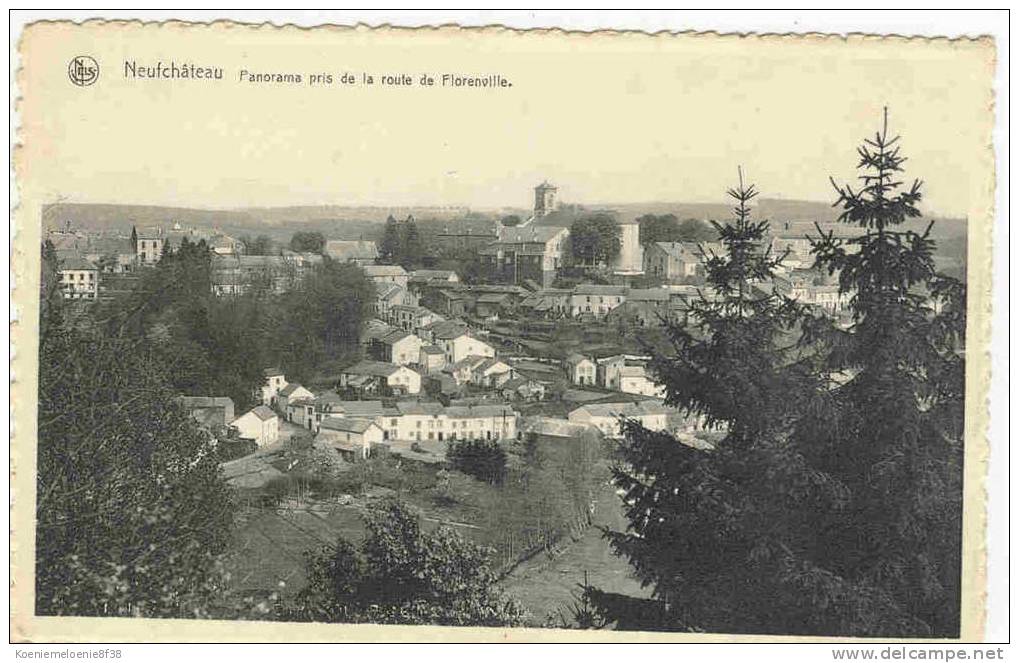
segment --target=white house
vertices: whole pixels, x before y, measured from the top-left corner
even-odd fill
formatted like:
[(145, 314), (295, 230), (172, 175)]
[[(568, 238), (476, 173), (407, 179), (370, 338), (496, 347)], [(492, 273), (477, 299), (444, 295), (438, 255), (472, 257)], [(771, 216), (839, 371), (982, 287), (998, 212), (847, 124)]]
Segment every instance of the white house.
[(370, 361), (366, 360), (358, 363), (342, 371), (339, 382), (341, 387), (354, 389), (366, 394), (385, 393), (397, 393), (418, 394), (421, 389), (421, 374), (407, 367), (386, 362)]
[(279, 419), (273, 411), (264, 405), (259, 405), (232, 421), (229, 425), (236, 430), (241, 438), (254, 440), (258, 447), (262, 447), (272, 444), (278, 439), (279, 427)]
[(642, 401), (638, 402), (602, 403), (581, 406), (568, 413), (569, 422), (592, 425), (607, 437), (616, 438), (622, 437), (622, 419), (636, 420), (650, 431), (664, 431), (668, 429), (668, 417), (670, 410), (659, 403), (652, 401)]
[(381, 443), (384, 437), (382, 428), (373, 421), (365, 419), (329, 416), (322, 419), (317, 439), (324, 440), (330, 443), (339, 451), (346, 456), (368, 458), (373, 445)]
[(280, 411), (286, 413), (291, 402), (307, 399), (313, 399), (315, 394), (298, 383), (288, 383), (284, 388), (280, 390), (277, 396), (277, 406)]
[(479, 365), (475, 368), (471, 377), (470, 381), (477, 386), (488, 388), (494, 388), (499, 387), (512, 378), (514, 374), (511, 366), (500, 360), (492, 357), (488, 357)]
[(602, 317), (612, 310), (625, 302), (627, 297), (628, 288), (624, 286), (585, 284), (580, 284), (572, 292), (570, 301), (572, 316), (587, 314)]
[(506, 439), (514, 439), (517, 434), (517, 412), (508, 406), (499, 405), (450, 406), (445, 409), (445, 415), (448, 420), (448, 439), (460, 440), (471, 439), (493, 440)]
[(263, 405), (270, 406), (275, 405), (279, 393), (287, 384), (284, 372), (277, 368), (266, 368), (263, 372), (265, 378), (265, 382), (261, 388), (261, 401)]
[(165, 237), (162, 233), (162, 229), (157, 229), (154, 231), (144, 231), (137, 233), (136, 250), (137, 260), (142, 264), (153, 264), (159, 261), (163, 252), (165, 241)]
[(625, 366), (619, 371), (618, 378), (618, 390), (625, 393), (662, 398), (666, 396), (666, 390), (664, 385), (658, 384), (649, 379), (647, 375), (646, 370), (643, 366)]
[(60, 261), (60, 285), (64, 299), (85, 299), (96, 300), (98, 292), (98, 283), (99, 271), (96, 265), (79, 256), (74, 256)]
[(614, 390), (619, 390), (620, 378), (620, 373), (626, 365), (626, 360), (624, 355), (616, 355), (608, 357), (600, 358), (596, 360), (597, 368), (597, 381), (598, 385), (604, 388)]
[(414, 364), (419, 362), (421, 348), (424, 343), (418, 336), (408, 331), (400, 329), (392, 331), (380, 340), (379, 344), (382, 349), (382, 360), (398, 365)]
[(426, 440), (443, 440), (446, 436), (448, 418), (445, 414), (445, 408), (439, 403), (431, 402), (401, 401), (396, 403), (396, 408), (399, 414), (396, 432), (396, 439), (417, 441)]
[(473, 355), (465, 357), (450, 367), (450, 372), (458, 385), (466, 384), (472, 381), (475, 372), (488, 358), (477, 355)]
[(466, 331), (444, 334), (436, 332), (434, 342), (443, 350), (447, 365), (452, 365), (469, 356), (495, 357), (495, 349), (490, 345), (472, 336)]
[(286, 415), (288, 421), (307, 429), (316, 432), (321, 421), (325, 417), (333, 413), (341, 413), (340, 405), (344, 399), (335, 392), (324, 392), (312, 398), (289, 399), (286, 408)]
[(564, 361), (564, 366), (571, 383), (579, 385), (593, 385), (596, 383), (597, 369), (595, 362), (588, 357), (575, 353), (571, 353)]
[(420, 349), (418, 363), (425, 372), (430, 374), (441, 371), (445, 366), (445, 355), (442, 349), (437, 345), (423, 345)]
[(389, 322), (403, 329), (416, 332), (426, 326), (442, 320), (442, 316), (424, 307), (413, 304), (400, 304), (391, 306), (388, 318)]
[(392, 283), (406, 289), (409, 278), (408, 274), (400, 265), (364, 265), (363, 269), (367, 277), (377, 284), (382, 283)]

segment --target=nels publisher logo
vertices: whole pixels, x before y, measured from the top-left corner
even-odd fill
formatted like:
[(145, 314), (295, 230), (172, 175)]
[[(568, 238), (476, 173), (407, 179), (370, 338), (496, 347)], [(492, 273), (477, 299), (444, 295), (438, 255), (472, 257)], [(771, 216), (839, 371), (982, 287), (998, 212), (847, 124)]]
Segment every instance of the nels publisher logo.
[(95, 59), (89, 56), (77, 56), (70, 61), (68, 68), (68, 75), (71, 82), (76, 85), (82, 87), (91, 85), (95, 83), (99, 76), (99, 66)]

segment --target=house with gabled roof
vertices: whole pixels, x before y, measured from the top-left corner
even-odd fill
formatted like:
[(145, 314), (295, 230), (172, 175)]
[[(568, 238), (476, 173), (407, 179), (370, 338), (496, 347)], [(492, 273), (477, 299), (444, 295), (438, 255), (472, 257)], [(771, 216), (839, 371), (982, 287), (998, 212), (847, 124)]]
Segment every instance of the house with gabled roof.
[(235, 406), (233, 400), (229, 397), (191, 396), (179, 396), (178, 401), (197, 422), (209, 430), (213, 431), (229, 425), (235, 418)]
[(634, 420), (649, 430), (658, 432), (668, 430), (668, 418), (674, 412), (657, 401), (643, 400), (609, 403), (596, 403), (583, 405), (569, 412), (568, 416), (569, 422), (592, 425), (609, 438), (620, 438), (623, 434), (622, 420)]
[(314, 398), (314, 393), (297, 383), (289, 383), (278, 392), (276, 403), (279, 411), (286, 413), (290, 402), (293, 401)]
[(230, 422), (230, 427), (236, 430), (240, 438), (252, 440), (260, 448), (271, 444), (277, 441), (279, 432), (279, 418), (271, 409), (264, 405), (259, 405)]
[(425, 344), (420, 347), (418, 363), (422, 370), (427, 374), (440, 372), (445, 366), (445, 353), (439, 346), (432, 344)]
[(504, 404), (480, 405), (452, 405), (445, 408), (448, 430), (448, 438), (456, 440), (474, 439), (495, 440), (516, 438), (518, 413), (508, 405)]
[(271, 367), (263, 370), (264, 382), (261, 388), (261, 401), (263, 405), (272, 406), (276, 404), (278, 394), (287, 384), (284, 371), (276, 367)]
[(405, 289), (409, 279), (409, 275), (403, 267), (399, 265), (376, 265), (364, 265), (363, 269), (367, 277), (376, 284), (389, 283), (396, 284)]
[(500, 393), (505, 399), (516, 401), (537, 401), (544, 400), (547, 393), (547, 389), (546, 385), (534, 379), (522, 375), (509, 379), (498, 387)]
[(492, 357), (488, 357), (473, 369), (470, 380), (474, 385), (485, 388), (498, 388), (514, 376), (514, 372), (511, 366), (502, 360)]
[(666, 397), (666, 390), (665, 386), (657, 383), (650, 379), (644, 366), (640, 365), (629, 365), (620, 369), (618, 377), (618, 390), (625, 393), (662, 398)]
[(563, 258), (569, 231), (564, 227), (530, 227), (500, 228), (500, 239), (477, 251), (486, 268), (490, 279), (507, 283), (522, 283), (529, 280), (548, 288), (551, 285), (563, 264)]
[(596, 317), (603, 317), (609, 312), (626, 301), (629, 288), (625, 286), (590, 284), (580, 284), (574, 288), (570, 299), (571, 313), (574, 317), (587, 314)]
[(589, 357), (576, 353), (572, 353), (566, 357), (563, 363), (564, 368), (571, 383), (579, 385), (593, 385), (596, 383), (597, 371), (597, 367), (594, 361)]
[(416, 394), (420, 392), (421, 384), (421, 375), (408, 367), (386, 362), (366, 360), (360, 362), (341, 371), (339, 381), (340, 387), (364, 395), (376, 395)]
[(382, 361), (398, 365), (414, 364), (419, 362), (421, 347), (426, 344), (414, 333), (401, 329), (396, 329), (379, 339), (374, 346), (374, 355)]
[(364, 266), (374, 263), (378, 257), (378, 250), (374, 241), (356, 240), (328, 240), (325, 245), (323, 251), (325, 255), (338, 262), (352, 262)]
[(94, 300), (98, 297), (99, 270), (96, 265), (78, 254), (72, 254), (59, 260), (60, 285), (63, 297), (67, 299), (81, 299)]
[(384, 436), (382, 428), (374, 421), (365, 419), (329, 416), (322, 420), (316, 439), (328, 442), (339, 452), (349, 459), (365, 459), (369, 457), (373, 446), (383, 443)]
[(390, 307), (389, 321), (396, 326), (408, 331), (416, 332), (430, 324), (441, 320), (442, 316), (422, 306), (401, 304)]
[(495, 348), (483, 341), (472, 336), (465, 326), (463, 329), (450, 327), (440, 330), (434, 330), (432, 334), (433, 338), (432, 342), (443, 349), (447, 365), (452, 365), (470, 356), (495, 357)]

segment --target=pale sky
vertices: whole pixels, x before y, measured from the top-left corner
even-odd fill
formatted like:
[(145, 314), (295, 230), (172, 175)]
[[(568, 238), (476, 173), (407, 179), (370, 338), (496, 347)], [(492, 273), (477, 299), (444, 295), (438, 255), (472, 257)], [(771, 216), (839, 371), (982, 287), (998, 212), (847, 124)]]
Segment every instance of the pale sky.
[[(841, 181), (854, 176), (856, 144), (880, 127), (882, 107), (887, 104), (907, 157), (907, 176), (925, 180), (926, 209), (944, 215), (966, 215), (972, 194), (971, 166), (982, 158), (989, 136), (989, 85), (992, 51), (986, 44), (829, 39), (801, 40), (642, 36), (526, 35), (512, 33), (324, 31), (317, 34), (299, 30), (124, 27), (117, 37), (99, 39), (95, 27), (30, 27), (23, 49), (25, 149), (22, 155), (44, 198), (84, 202), (149, 204), (212, 208), (330, 204), (383, 205), (531, 206), (533, 185), (547, 178), (560, 186), (561, 200), (588, 204), (661, 201), (720, 202), (741, 164), (765, 196), (832, 201), (829, 173)], [(310, 87), (308, 73), (380, 73), (500, 74), (514, 83), (510, 89)], [(124, 60), (152, 65), (161, 60), (223, 67), (223, 82), (130, 80), (124, 78)], [(89, 54), (101, 64), (97, 84), (80, 88), (68, 83), (67, 64), (77, 54)], [(242, 70), (300, 72), (306, 79), (302, 85), (251, 84), (237, 80)]]

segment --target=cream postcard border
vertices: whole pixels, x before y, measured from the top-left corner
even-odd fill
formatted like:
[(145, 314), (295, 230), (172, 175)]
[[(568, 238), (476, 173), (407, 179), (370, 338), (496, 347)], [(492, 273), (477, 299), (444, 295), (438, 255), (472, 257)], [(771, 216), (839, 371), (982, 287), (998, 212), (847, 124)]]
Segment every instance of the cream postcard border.
[[(20, 129), (14, 156), (18, 196), (12, 252), (13, 300), (17, 315), (10, 329), (13, 348), (11, 401), (13, 425), (11, 448), (11, 640), (17, 642), (478, 642), (847, 642), (837, 638), (518, 629), (345, 625), (104, 618), (39, 617), (33, 616), (34, 588), (35, 435), (38, 380), (38, 308), (40, 222), (46, 163), (27, 163), (22, 145), (33, 141), (33, 118), (46, 110), (33, 104), (33, 91), (44, 72), (32, 72), (33, 49), (45, 47), (45, 41), (79, 25), (70, 22), (44, 21), (27, 25), (20, 44), (21, 68), (18, 73)], [(992, 39), (903, 38), (866, 35), (745, 35), (706, 33), (645, 33), (629, 31), (569, 32), (555, 29), (515, 30), (500, 27), (466, 28), (451, 26), (420, 28), (322, 26), (314, 28), (258, 26), (221, 21), (208, 24), (173, 22), (146, 24), (136, 21), (87, 21), (80, 25), (104, 30), (145, 29), (186, 32), (193, 29), (214, 29), (235, 34), (250, 30), (250, 38), (271, 40), (275, 33), (298, 31), (329, 31), (379, 34), (423, 32), (433, 37), (456, 37), (467, 31), (473, 40), (510, 33), (553, 40), (698, 40), (706, 48), (740, 39), (748, 50), (758, 43), (790, 40), (822, 49), (829, 40), (841, 40), (864, 49), (877, 45), (913, 48), (920, 42), (933, 49), (974, 49), (983, 55), (983, 70), (973, 72), (986, 80), (986, 114), (959, 120), (978, 123), (986, 144), (978, 163), (960, 165), (970, 169), (968, 260), (968, 302), (964, 498), (964, 532), (961, 641), (972, 642), (983, 639), (986, 566), (985, 533), (986, 511), (984, 482), (988, 456), (988, 393), (990, 377), (991, 263), (994, 215), (993, 86), (995, 51)]]

